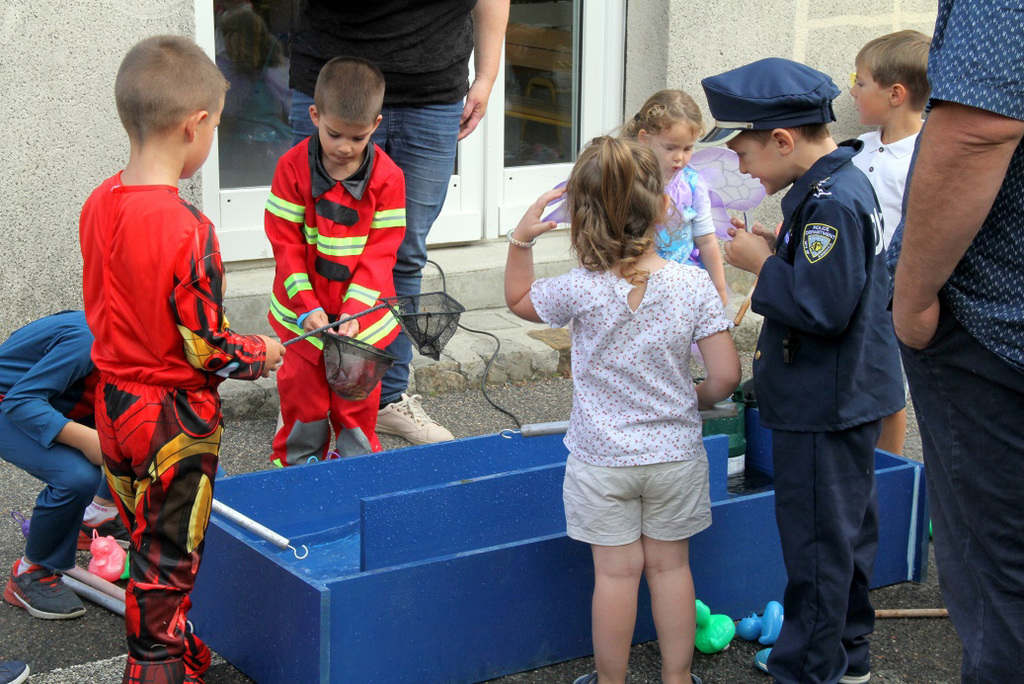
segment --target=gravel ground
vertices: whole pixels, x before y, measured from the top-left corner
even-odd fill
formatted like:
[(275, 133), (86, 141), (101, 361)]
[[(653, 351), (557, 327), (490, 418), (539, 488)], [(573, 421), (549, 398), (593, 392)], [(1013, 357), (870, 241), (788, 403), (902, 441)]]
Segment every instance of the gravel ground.
[[(115, 657), (124, 653), (122, 620), (90, 604), (87, 616), (75, 621), (43, 621), (34, 619), (6, 604), (0, 607), (0, 658), (17, 658), (31, 662), (34, 673), (51, 673), (41, 677), (33, 674), (33, 682), (120, 681), (120, 666)], [(947, 619), (879, 619), (873, 639), (873, 682), (956, 682), (959, 678), (960, 645)], [(523, 424), (567, 419), (571, 402), (571, 382), (563, 378), (488, 389), (494, 401), (516, 415)], [(425, 409), (460, 438), (491, 433), (513, 426), (509, 418), (490, 407), (479, 390), (424, 398)], [(238, 420), (226, 426), (221, 462), (229, 475), (268, 468), (267, 451), (275, 428), (274, 419)], [(759, 646), (736, 638), (726, 651), (712, 655), (695, 654), (694, 672), (706, 682), (768, 682), (767, 678), (750, 667), (753, 655)], [(873, 591), (876, 608), (942, 608), (932, 556), (927, 582), (901, 584)], [(0, 461), (0, 476), (5, 483), (0, 494), (0, 510), (30, 510), (39, 484), (18, 470)], [(553, 682), (573, 682), (574, 678), (593, 669), (593, 658), (584, 658), (492, 680), (506, 684), (537, 684)], [(659, 682), (659, 654), (656, 641), (633, 646), (628, 683)], [(24, 547), (14, 524), (0, 525), (0, 560), (8, 564), (19, 556)], [(210, 684), (251, 681), (225, 661), (218, 660), (205, 679)], [(63, 674), (57, 668), (114, 658), (97, 675)], [(920, 460), (920, 441), (911, 415), (906, 456)], [(407, 445), (400, 439), (383, 435), (385, 449), (400, 448)], [(85, 564), (88, 558), (83, 553), (79, 564)], [(749, 372), (749, 355), (743, 362)]]

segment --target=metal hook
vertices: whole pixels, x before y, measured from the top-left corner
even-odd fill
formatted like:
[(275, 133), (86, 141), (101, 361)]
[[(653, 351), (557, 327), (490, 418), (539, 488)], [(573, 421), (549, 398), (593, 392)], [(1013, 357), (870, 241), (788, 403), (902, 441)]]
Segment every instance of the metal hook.
[(512, 439), (514, 434), (518, 434), (522, 431), (509, 428), (505, 428), (499, 432), (500, 436), (506, 439)]
[(308, 547), (303, 544), (302, 546), (304, 553), (300, 556), (297, 548), (291, 545), (287, 546), (293, 551), (293, 553), (296, 559), (300, 560), (304, 559), (308, 556), (309, 552)]

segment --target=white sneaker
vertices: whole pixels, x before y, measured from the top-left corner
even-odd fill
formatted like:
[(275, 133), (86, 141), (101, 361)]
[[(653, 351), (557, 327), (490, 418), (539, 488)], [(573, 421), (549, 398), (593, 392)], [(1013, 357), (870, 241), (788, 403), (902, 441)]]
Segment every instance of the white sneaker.
[(408, 395), (403, 392), (401, 401), (391, 403), (378, 411), (376, 430), (379, 433), (395, 435), (403, 438), (411, 443), (421, 445), (454, 440), (453, 434), (429, 417), (420, 404), (420, 394)]

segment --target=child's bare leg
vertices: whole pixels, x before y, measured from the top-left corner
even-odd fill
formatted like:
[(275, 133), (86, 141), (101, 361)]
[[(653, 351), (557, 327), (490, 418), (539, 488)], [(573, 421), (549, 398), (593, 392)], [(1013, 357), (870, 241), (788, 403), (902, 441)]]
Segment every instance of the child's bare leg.
[(882, 419), (882, 431), (876, 446), (881, 449), (897, 455), (902, 455), (905, 440), (907, 421), (905, 408), (897, 412)]
[(652, 610), (662, 658), (662, 681), (666, 684), (689, 684), (695, 634), (695, 596), (691, 572), (688, 563), (688, 540), (676, 541), (660, 541), (641, 536), (645, 564), (644, 571), (651, 596)]
[(595, 586), (592, 604), (592, 625), (596, 667), (600, 684), (622, 684), (625, 680), (630, 649), (636, 620), (638, 587), (644, 566), (644, 551), (640, 541), (622, 546), (603, 546), (591, 545), (595, 569)]

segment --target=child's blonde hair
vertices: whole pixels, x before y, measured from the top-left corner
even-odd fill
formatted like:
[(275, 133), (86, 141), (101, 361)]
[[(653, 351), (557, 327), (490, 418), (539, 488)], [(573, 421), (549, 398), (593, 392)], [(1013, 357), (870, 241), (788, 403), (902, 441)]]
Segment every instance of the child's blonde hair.
[(664, 182), (657, 158), (648, 147), (631, 140), (602, 136), (592, 140), (580, 154), (570, 174), (566, 189), (570, 218), (570, 240), (582, 266), (591, 271), (608, 271), (620, 266), (620, 275), (632, 282), (644, 279), (648, 273), (637, 270), (632, 264), (653, 245), (650, 229), (664, 216)]
[(666, 131), (679, 124), (690, 126), (697, 137), (703, 134), (702, 114), (700, 108), (690, 95), (681, 90), (673, 89), (665, 89), (657, 92), (648, 98), (637, 114), (623, 124), (619, 135), (625, 138), (636, 139), (640, 130), (656, 135)]
[(361, 124), (373, 124), (382, 109), (385, 87), (385, 81), (382, 73), (372, 62), (358, 57), (335, 57), (326, 63), (319, 73), (314, 92), (314, 104), (321, 115), (328, 113), (347, 122)]
[(141, 143), (151, 136), (165, 132), (180, 123), (191, 114), (204, 110), (212, 113), (219, 111), (228, 83), (211, 59), (191, 39), (174, 35), (160, 35), (145, 39), (131, 48), (122, 61), (115, 80), (115, 97), (119, 117), (130, 138)]
[(883, 87), (889, 87), (898, 83), (905, 87), (909, 96), (908, 102), (915, 111), (924, 111), (931, 91), (927, 76), (927, 65), (931, 40), (927, 35), (915, 30), (903, 30), (881, 36), (870, 41), (860, 50), (856, 58), (855, 65), (870, 69), (873, 80)]

